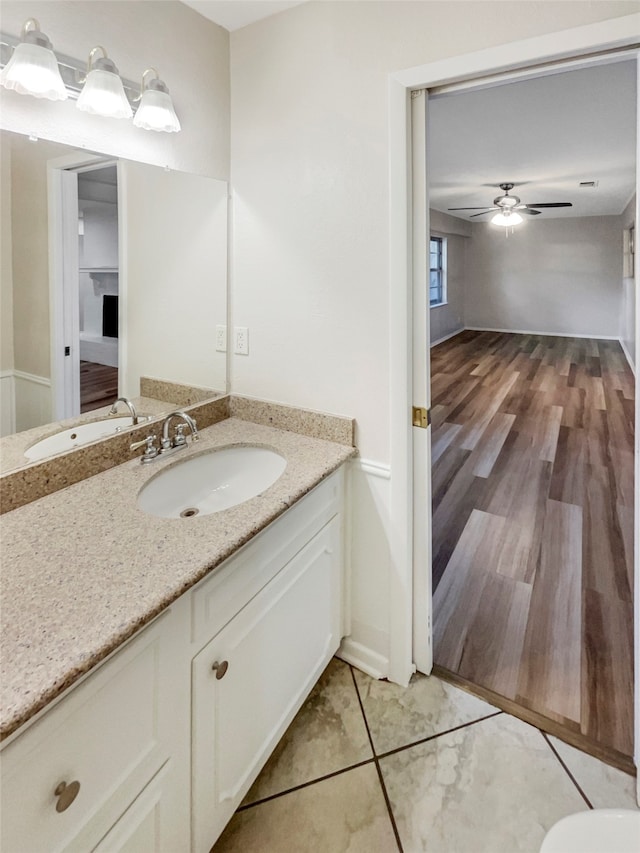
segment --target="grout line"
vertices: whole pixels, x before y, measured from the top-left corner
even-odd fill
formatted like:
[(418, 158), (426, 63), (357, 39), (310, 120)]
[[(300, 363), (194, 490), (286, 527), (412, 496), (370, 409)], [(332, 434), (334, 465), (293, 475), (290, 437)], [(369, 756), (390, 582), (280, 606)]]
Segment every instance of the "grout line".
[(373, 758), (391, 824), (398, 848), (399, 853), (404, 853), (399, 833), (393, 812), (387, 789), (376, 752), (373, 740), (355, 676), (353, 666), (349, 665), (354, 686), (356, 693), (374, 758)]
[(313, 779), (279, 792), (270, 795), (256, 801), (239, 806), (237, 811), (243, 811), (248, 809), (271, 801), (277, 799), (286, 795), (303, 789), (361, 767), (373, 763), (375, 759), (371, 758), (362, 761)]
[(555, 756), (572, 781), (587, 805), (590, 809), (594, 809), (594, 807), (577, 781), (551, 742), (548, 736), (544, 731), (540, 730), (540, 732)]
[(385, 752), (380, 754), (377, 758), (385, 758), (403, 751), (439, 738), (443, 736), (474, 725), (481, 722), (498, 716), (505, 713), (499, 710), (495, 712), (444, 731), (420, 739)]

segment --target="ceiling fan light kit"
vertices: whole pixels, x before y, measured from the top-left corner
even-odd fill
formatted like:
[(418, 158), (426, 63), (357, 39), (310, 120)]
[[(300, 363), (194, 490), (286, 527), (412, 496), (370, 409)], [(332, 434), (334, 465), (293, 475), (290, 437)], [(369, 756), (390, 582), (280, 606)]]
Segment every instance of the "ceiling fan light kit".
[(509, 195), (514, 186), (514, 183), (500, 183), (499, 188), (503, 191), (503, 195), (496, 197), (493, 201), (493, 206), (485, 207), (473, 207), (449, 208), (448, 211), (464, 211), (477, 210), (481, 212), (472, 214), (469, 218), (483, 216), (493, 211), (498, 211), (491, 219), (491, 224), (509, 228), (524, 222), (522, 214), (533, 216), (541, 215), (542, 209), (550, 208), (573, 207), (570, 202), (554, 202), (534, 204), (521, 203), (520, 198), (514, 195)]

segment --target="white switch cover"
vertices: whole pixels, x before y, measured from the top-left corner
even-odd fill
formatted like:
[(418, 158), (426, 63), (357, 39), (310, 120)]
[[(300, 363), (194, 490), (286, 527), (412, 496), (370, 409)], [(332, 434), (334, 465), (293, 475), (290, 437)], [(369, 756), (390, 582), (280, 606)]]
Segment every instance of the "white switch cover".
[(249, 351), (249, 331), (247, 327), (235, 327), (235, 354), (248, 355)]
[(216, 325), (216, 351), (221, 352), (226, 352), (227, 344), (227, 331), (225, 325)]

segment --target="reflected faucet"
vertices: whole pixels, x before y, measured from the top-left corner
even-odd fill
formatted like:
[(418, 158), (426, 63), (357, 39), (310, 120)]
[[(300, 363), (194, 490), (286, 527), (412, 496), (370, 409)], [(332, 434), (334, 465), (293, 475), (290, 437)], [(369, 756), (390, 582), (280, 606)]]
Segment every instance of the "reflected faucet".
[[(164, 420), (162, 426), (161, 445), (160, 454), (171, 449), (178, 448), (186, 446), (187, 440), (184, 434), (185, 425), (189, 427), (193, 441), (197, 441), (199, 436), (195, 419), (194, 419), (184, 411), (178, 410), (168, 414)], [(177, 425), (175, 435), (172, 441), (169, 437), (169, 431), (171, 420), (177, 417), (182, 418), (185, 423)]]
[(133, 425), (137, 425), (139, 421), (137, 413), (135, 408), (132, 402), (128, 398), (124, 397), (119, 397), (113, 404), (109, 412), (109, 415), (113, 415), (117, 414), (118, 405), (121, 401), (127, 406), (130, 411), (132, 419)]

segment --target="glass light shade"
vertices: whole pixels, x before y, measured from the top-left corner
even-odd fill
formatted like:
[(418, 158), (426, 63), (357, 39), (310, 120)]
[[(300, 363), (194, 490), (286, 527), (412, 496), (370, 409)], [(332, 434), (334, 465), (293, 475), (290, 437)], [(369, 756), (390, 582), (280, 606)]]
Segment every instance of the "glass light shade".
[(8, 89), (12, 89), (21, 94), (28, 94), (38, 98), (43, 98), (51, 100), (65, 100), (68, 95), (61, 77), (56, 58), (52, 50), (39, 44), (20, 42), (15, 48), (10, 60), (0, 74), (0, 85)]
[(116, 118), (131, 118), (133, 112), (125, 94), (122, 82), (117, 73), (100, 68), (95, 68), (87, 74), (86, 82), (76, 104), (79, 109), (92, 114)]
[(171, 98), (168, 92), (152, 88), (146, 88), (142, 94), (140, 104), (133, 120), (134, 125), (143, 129), (168, 132), (177, 132), (181, 130), (181, 125), (175, 112)]
[(523, 222), (522, 216), (516, 212), (505, 213), (503, 212), (498, 212), (491, 220), (492, 224), (504, 226), (513, 226)]

